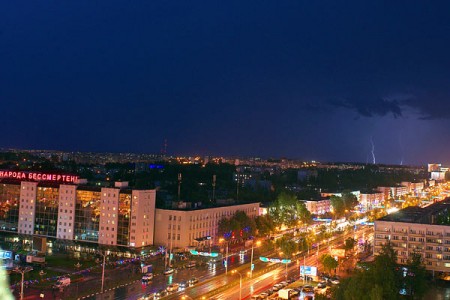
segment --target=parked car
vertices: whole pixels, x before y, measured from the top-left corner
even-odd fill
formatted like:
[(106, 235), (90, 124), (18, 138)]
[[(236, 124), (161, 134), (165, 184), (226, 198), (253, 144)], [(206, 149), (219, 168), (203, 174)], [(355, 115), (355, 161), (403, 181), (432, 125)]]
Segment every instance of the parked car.
[(280, 284), (275, 284), (272, 289), (275, 293), (276, 292), (283, 288), (284, 287)]
[(314, 289), (313, 287), (309, 285), (306, 285), (302, 287), (301, 292), (301, 296), (305, 297), (304, 298), (308, 296), (314, 296)]
[(332, 284), (337, 285), (340, 283), (339, 279), (337, 278), (331, 278), (330, 281)]

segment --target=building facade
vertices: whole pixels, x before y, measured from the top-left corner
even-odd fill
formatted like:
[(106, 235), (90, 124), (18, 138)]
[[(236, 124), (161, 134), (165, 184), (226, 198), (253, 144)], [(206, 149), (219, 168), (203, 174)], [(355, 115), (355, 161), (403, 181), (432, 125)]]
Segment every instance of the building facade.
[(404, 186), (394, 186), (392, 187), (379, 187), (378, 186), (377, 191), (384, 194), (384, 199), (394, 199), (398, 197), (404, 196), (404, 195), (408, 194), (408, 188)]
[(306, 206), (306, 207), (311, 214), (317, 215), (321, 215), (327, 213), (331, 211), (331, 203), (330, 199), (324, 199), (320, 200), (310, 200), (304, 201)]
[(155, 244), (162, 245), (169, 248), (184, 250), (193, 247), (213, 245), (219, 243), (218, 230), (218, 224), (221, 218), (229, 218), (238, 211), (244, 211), (250, 217), (256, 217), (259, 213), (259, 203), (237, 205), (199, 209), (156, 209), (155, 220)]
[(376, 193), (361, 193), (360, 196), (360, 202), (361, 208), (365, 210), (365, 211), (370, 210), (375, 207), (380, 207), (385, 199), (385, 194), (380, 192), (378, 193), (374, 192)]
[(55, 180), (42, 180), (43, 176), (35, 177), (37, 181), (30, 180), (27, 173), (21, 172), (25, 178), (20, 177), (0, 179), (0, 231), (15, 232), (19, 234), (31, 236), (42, 236), (64, 240), (91, 242), (111, 246), (140, 247), (153, 244), (153, 239), (156, 190), (133, 190), (123, 183), (118, 184), (113, 188), (102, 188), (90, 187), (82, 184), (62, 182), (57, 180), (68, 175), (58, 175), (46, 174), (45, 178), (54, 178)]
[(425, 208), (415, 207), (409, 207), (375, 221), (374, 246), (374, 252), (377, 253), (385, 243), (389, 241), (398, 254), (398, 263), (405, 264), (412, 252), (416, 252), (421, 253), (426, 269), (430, 271), (448, 273), (450, 272), (450, 225), (444, 224), (449, 212), (450, 204), (450, 200), (448, 199), (434, 204)]

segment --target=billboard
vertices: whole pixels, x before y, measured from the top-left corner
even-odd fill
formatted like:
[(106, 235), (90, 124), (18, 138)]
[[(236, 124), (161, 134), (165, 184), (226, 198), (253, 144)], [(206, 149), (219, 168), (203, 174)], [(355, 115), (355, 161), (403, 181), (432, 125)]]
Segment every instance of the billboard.
[(317, 276), (317, 267), (311, 266), (300, 266), (300, 275), (315, 276)]
[(0, 259), (11, 259), (13, 258), (13, 254), (12, 251), (10, 251), (0, 250)]

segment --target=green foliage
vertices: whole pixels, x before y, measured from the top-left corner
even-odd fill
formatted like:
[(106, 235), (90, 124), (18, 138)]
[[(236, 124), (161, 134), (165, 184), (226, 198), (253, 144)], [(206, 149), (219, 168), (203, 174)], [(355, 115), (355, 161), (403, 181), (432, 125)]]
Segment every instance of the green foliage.
[(405, 288), (411, 299), (421, 299), (425, 293), (427, 289), (426, 270), (424, 266), (422, 257), (420, 253), (413, 252), (410, 257), (407, 263), (406, 268), (409, 270), (404, 278), (404, 284)]
[(333, 209), (334, 215), (338, 218), (344, 215), (345, 209), (344, 203), (341, 197), (333, 195), (333, 196), (330, 197), (330, 202)]
[(338, 267), (338, 261), (333, 257), (329, 254), (323, 254), (319, 259), (319, 261), (323, 266), (325, 270), (326, 271), (330, 272)]
[(400, 298), (399, 292), (404, 284), (402, 276), (401, 270), (396, 263), (397, 258), (397, 254), (389, 243), (387, 243), (376, 257), (374, 261), (369, 268), (356, 271), (354, 276), (344, 279), (339, 286), (333, 293), (333, 299), (342, 300), (371, 299), (375, 300), (384, 299), (390, 299), (394, 300)]
[(223, 237), (227, 240), (231, 239), (234, 233), (235, 239), (247, 239), (255, 235), (256, 231), (256, 225), (255, 220), (249, 217), (245, 212), (241, 211), (237, 211), (231, 218), (223, 218), (219, 221), (218, 226), (218, 230), (219, 236)]
[(267, 236), (271, 234), (275, 229), (275, 225), (270, 215), (266, 214), (267, 215), (258, 216), (255, 218), (255, 222), (258, 236)]
[(282, 192), (273, 203), (269, 208), (269, 213), (275, 224), (277, 226), (285, 225), (291, 227), (298, 225), (299, 221), (305, 224), (310, 222), (312, 218), (311, 213), (306, 209), (306, 205), (302, 202), (298, 200), (294, 194), (286, 192)]
[(292, 255), (298, 251), (298, 244), (291, 239), (291, 238), (287, 236), (283, 236), (282, 238), (276, 240), (275, 245), (279, 248), (282, 253), (281, 256), (284, 257), (288, 258), (292, 257)]
[(351, 212), (358, 203), (356, 196), (351, 193), (347, 191), (342, 193), (342, 197), (334, 195), (330, 197), (330, 201), (333, 208), (334, 213), (337, 218), (339, 218), (346, 215)]
[(346, 239), (344, 243), (344, 249), (347, 251), (352, 250), (356, 244), (356, 240), (354, 238), (350, 237)]

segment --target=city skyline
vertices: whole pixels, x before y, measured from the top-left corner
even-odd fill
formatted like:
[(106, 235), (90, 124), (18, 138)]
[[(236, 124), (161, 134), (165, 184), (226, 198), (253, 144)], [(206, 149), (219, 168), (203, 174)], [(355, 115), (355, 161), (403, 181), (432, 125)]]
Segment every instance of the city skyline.
[(0, 100), (5, 108), (1, 120), (2, 148), (37, 149), (52, 149), (64, 151), (158, 153), (168, 139), (167, 153), (178, 155), (196, 155), (286, 157), (306, 160), (419, 165), (429, 162), (450, 163), (445, 151), (450, 145), (448, 128), (450, 108), (448, 82), (450, 61), (447, 54), (450, 44), (447, 34), (449, 24), (447, 14), (449, 3), (413, 4), (348, 3), (341, 5), (331, 2), (316, 3), (236, 2), (137, 2), (61, 3), (42, 1), (25, 5), (8, 2), (0, 13), (0, 86)]

